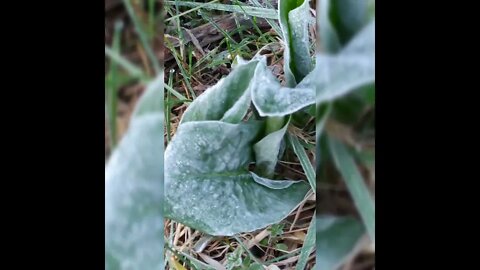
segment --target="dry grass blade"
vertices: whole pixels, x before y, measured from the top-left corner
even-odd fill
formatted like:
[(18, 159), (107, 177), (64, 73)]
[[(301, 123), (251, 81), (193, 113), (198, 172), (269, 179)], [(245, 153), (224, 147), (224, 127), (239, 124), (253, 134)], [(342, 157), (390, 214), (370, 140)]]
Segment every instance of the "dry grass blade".
[(211, 266), (216, 270), (226, 270), (226, 268), (221, 264), (217, 261), (213, 259), (209, 256), (205, 254), (201, 253), (198, 253), (198, 254), (207, 264)]

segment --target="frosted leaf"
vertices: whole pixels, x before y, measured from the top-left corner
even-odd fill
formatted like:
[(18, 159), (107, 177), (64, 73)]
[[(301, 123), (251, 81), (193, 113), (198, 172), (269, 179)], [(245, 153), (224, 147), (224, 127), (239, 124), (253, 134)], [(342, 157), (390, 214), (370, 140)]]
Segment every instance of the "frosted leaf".
[(163, 77), (164, 75), (163, 70), (147, 87), (144, 94), (141, 97), (136, 106), (133, 114), (133, 118), (137, 118), (143, 115), (146, 115), (154, 113), (158, 113), (163, 112), (164, 108), (164, 81)]
[(309, 0), (304, 0), (303, 4), (299, 7), (290, 11), (288, 16), (291, 33), (291, 41), (290, 50), (295, 67), (293, 72), (295, 76), (297, 83), (301, 81), (305, 76), (311, 72), (313, 66), (309, 48), (310, 47), (308, 27), (311, 21), (311, 17), (309, 5)]
[(267, 68), (264, 63), (258, 63), (252, 85), (252, 100), (260, 115), (263, 116), (284, 116), (295, 112), (303, 108), (316, 102), (318, 105), (322, 103), (336, 99), (364, 85), (369, 84), (375, 81), (375, 22), (373, 21), (354, 38), (339, 54), (333, 55), (317, 55), (317, 59), (315, 69), (310, 73), (294, 88), (282, 87), (278, 81)]
[(317, 2), (319, 13), (317, 15), (319, 30), (320, 42), (322, 43), (324, 51), (331, 53), (337, 53), (346, 44), (368, 23), (369, 17), (369, 0), (323, 0)]
[(349, 258), (365, 231), (361, 223), (352, 217), (340, 217), (328, 215), (321, 215), (316, 218), (316, 250), (317, 254), (316, 265), (317, 269), (333, 270), (337, 269)]
[(112, 154), (105, 168), (105, 269), (163, 269), (163, 215), (162, 211), (163, 199), (163, 124), (164, 120), (163, 105), (163, 72), (149, 86), (137, 106), (129, 128), (118, 146)]
[(217, 121), (186, 122), (179, 126), (176, 134), (165, 151), (165, 216), (191, 227), (212, 235), (223, 235), (228, 236), (243, 232), (247, 232), (262, 228), (282, 220), (301, 202), (309, 189), (308, 185), (304, 182), (289, 183), (282, 188), (271, 188), (254, 180), (253, 176), (247, 169), (248, 164), (252, 162), (252, 145), (262, 129), (262, 124), (257, 122), (233, 124)]
[(329, 55), (318, 55), (315, 70), (298, 86), (300, 87), (314, 84), (316, 89), (316, 103), (319, 104), (336, 99), (360, 87), (375, 81), (375, 20), (359, 33), (339, 54), (331, 56)]
[(315, 103), (315, 89), (313, 84), (303, 86), (299, 85), (295, 88), (283, 87), (268, 69), (264, 63), (258, 63), (252, 83), (252, 101), (261, 116), (283, 116), (291, 114), (307, 106)]
[(311, 59), (309, 49), (309, 39), (308, 26), (311, 19), (309, 8), (309, 0), (304, 0), (301, 2), (294, 0), (279, 0), (279, 20), (284, 39), (285, 46), (284, 55), (284, 65), (285, 77), (287, 82), (287, 86), (293, 87), (299, 82), (311, 71), (312, 67)]
[(278, 130), (267, 135), (254, 145), (255, 158), (256, 164), (256, 170), (260, 175), (269, 177), (273, 177), (276, 164), (277, 164), (280, 147), (290, 121), (290, 119), (288, 119), (282, 128)]
[(293, 184), (299, 183), (302, 181), (282, 180), (272, 180), (267, 178), (261, 177), (256, 174), (252, 172), (251, 173), (251, 174), (253, 178), (257, 183), (265, 186), (272, 189), (282, 189), (290, 187)]
[(250, 103), (250, 82), (259, 59), (255, 59), (247, 62), (240, 58), (237, 58), (238, 63), (229, 75), (222, 79), (215, 85), (206, 90), (206, 91), (192, 102), (183, 115), (181, 123), (193, 121), (214, 120), (219, 120), (231, 123), (237, 123), (241, 121), (247, 113)]

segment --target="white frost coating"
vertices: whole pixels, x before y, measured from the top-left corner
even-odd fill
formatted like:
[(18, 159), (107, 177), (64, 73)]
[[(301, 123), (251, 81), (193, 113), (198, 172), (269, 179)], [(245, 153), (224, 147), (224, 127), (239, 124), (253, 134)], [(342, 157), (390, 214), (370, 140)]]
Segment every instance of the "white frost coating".
[(273, 180), (261, 177), (252, 172), (249, 173), (253, 176), (253, 178), (257, 183), (272, 189), (284, 189), (289, 187), (293, 184), (302, 182), (303, 181), (283, 180)]
[(309, 85), (305, 87), (299, 84), (296, 88), (283, 87), (263, 63), (257, 65), (252, 84), (252, 101), (261, 116), (284, 116), (295, 112), (307, 106), (315, 103), (315, 91), (313, 87)]
[(328, 215), (324, 215), (316, 218), (316, 248), (318, 256), (317, 255), (316, 266), (320, 269), (336, 269), (346, 261), (351, 255), (359, 241), (364, 233), (364, 229), (361, 223), (351, 217), (337, 217)]
[(279, 5), (279, 13), (280, 25), (283, 35), (285, 44), (284, 57), (284, 71), (288, 86), (293, 87), (304, 77), (311, 71), (311, 62), (309, 50), (308, 33), (308, 24), (311, 20), (311, 16), (309, 12), (309, 0), (304, 0), (302, 5), (292, 10), (284, 10), (286, 0), (280, 0)]
[(371, 83), (375, 81), (375, 26), (374, 21), (364, 29), (337, 55), (317, 55), (316, 68), (309, 74), (294, 88), (282, 87), (273, 75), (263, 64), (257, 65), (253, 81), (252, 92), (252, 101), (261, 116), (284, 116), (295, 112), (305, 107), (315, 103), (319, 104), (337, 99), (362, 86)]
[(309, 43), (309, 39), (308, 26), (311, 21), (312, 16), (311, 16), (309, 8), (309, 0), (304, 0), (303, 4), (299, 7), (291, 11), (288, 16), (289, 18), (289, 23), (291, 31), (293, 44), (291, 44), (294, 53), (293, 58), (297, 71), (300, 78), (296, 78), (297, 82), (300, 81), (311, 72), (312, 68), (312, 61), (310, 56)]
[(284, 37), (282, 41), (285, 43), (284, 58), (284, 71), (285, 77), (287, 82), (291, 82), (290, 83), (290, 87), (295, 85), (295, 83), (291, 83), (292, 82), (296, 82), (295, 78), (291, 69), (290, 66), (291, 53), (289, 49), (291, 45), (289, 38), (290, 34), (290, 32), (288, 24), (288, 10), (287, 12), (287, 16), (282, 16), (285, 12), (283, 11), (284, 7), (283, 1), (286, 1), (284, 0), (280, 0), (278, 4), (279, 11), (279, 15), (280, 27), (282, 31), (283, 37)]
[(236, 123), (240, 122), (247, 113), (250, 103), (250, 79), (253, 75), (256, 66), (258, 62), (257, 58), (250, 61), (239, 60), (239, 63), (228, 76), (222, 79), (215, 85), (209, 88), (201, 95), (193, 101), (182, 116), (181, 124), (192, 121), (219, 120), (227, 122)]
[(182, 223), (212, 235), (229, 235), (256, 230), (277, 222), (289, 214), (302, 200), (309, 189), (308, 185), (300, 182), (283, 189), (273, 189), (257, 183), (246, 167), (251, 161), (251, 144), (261, 130), (261, 124), (257, 123), (230, 124), (218, 121), (198, 121), (181, 124), (165, 152), (165, 216)]
[(220, 120), (224, 122), (234, 123), (238, 123), (244, 118), (248, 111), (249, 105), (251, 101), (251, 94), (250, 87), (251, 89), (250, 83), (247, 89), (244, 93), (232, 107), (226, 111), (222, 118)]
[(134, 118), (147, 114), (163, 112), (164, 86), (164, 74), (163, 69), (160, 73), (147, 87), (144, 94), (142, 95), (135, 108), (133, 115)]
[(262, 175), (267, 176), (273, 176), (274, 174), (275, 167), (277, 163), (281, 145), (288, 126), (291, 120), (288, 120), (281, 129), (271, 133), (267, 135), (254, 145), (255, 158), (256, 164), (256, 171)]
[(320, 42), (322, 43), (322, 47), (327, 51), (333, 51), (340, 46), (340, 42), (337, 34), (330, 20), (330, 13), (329, 15), (330, 8), (330, 4), (331, 0), (324, 0), (322, 1), (317, 1), (317, 9), (319, 12), (316, 17), (317, 17), (317, 30), (320, 37), (321, 37)]
[(236, 68), (238, 66), (244, 65), (248, 63), (248, 61), (244, 60), (241, 56), (237, 56), (235, 59), (234, 64), (233, 63), (232, 68)]
[(318, 104), (336, 99), (347, 94), (351, 91), (357, 89), (361, 86), (371, 83), (375, 81), (375, 20), (360, 32), (339, 54), (333, 56), (317, 55), (317, 65), (313, 72), (317, 78), (315, 82), (317, 91), (316, 102)]
[(150, 83), (135, 109), (129, 129), (111, 156), (105, 168), (105, 269), (163, 269), (163, 214), (162, 208), (163, 202), (163, 124), (164, 120), (163, 105), (163, 72), (161, 72), (154, 81)]
[(161, 205), (163, 200), (163, 159), (161, 153), (163, 149), (163, 113), (156, 113), (144, 114), (133, 119), (130, 128), (112, 155), (106, 167), (105, 174), (105, 261), (106, 269), (162, 269), (163, 260), (161, 256), (163, 245), (163, 218)]

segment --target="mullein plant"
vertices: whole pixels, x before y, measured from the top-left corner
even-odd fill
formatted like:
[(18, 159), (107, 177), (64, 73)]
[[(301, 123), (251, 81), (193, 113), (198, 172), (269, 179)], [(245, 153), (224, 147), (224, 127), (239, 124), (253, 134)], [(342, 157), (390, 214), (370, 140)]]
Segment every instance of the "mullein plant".
[[(314, 174), (307, 182), (275, 178), (275, 168), (283, 150), (284, 139), (293, 116), (329, 104), (363, 85), (374, 82), (374, 21), (365, 23), (349, 38), (339, 37), (335, 24), (328, 19), (327, 30), (320, 27), (320, 37), (328, 32), (325, 42), (333, 44), (327, 52), (311, 57), (308, 27), (313, 21), (308, 0), (280, 0), (278, 16), (284, 45), (284, 65), (285, 85), (281, 84), (268, 68), (265, 56), (258, 55), (248, 61), (238, 57), (230, 74), (208, 89), (191, 103), (183, 115), (175, 135), (167, 146), (163, 156), (163, 72), (150, 85), (138, 104), (129, 129), (112, 155), (106, 167), (105, 194), (105, 257), (106, 269), (163, 269), (163, 217), (171, 219), (213, 236), (230, 236), (244, 232), (249, 232), (280, 222), (294, 210), (308, 195), (316, 192)], [(354, 242), (365, 230), (355, 220), (329, 216), (312, 222), (297, 269), (301, 270), (313, 248), (316, 225), (317, 250), (334, 249), (323, 254), (322, 269), (332, 269), (351, 249)], [(339, 248), (331, 244), (339, 232), (349, 234), (348, 241), (339, 241)], [(317, 20), (327, 15), (320, 12)], [(253, 117), (250, 111), (256, 112)]]

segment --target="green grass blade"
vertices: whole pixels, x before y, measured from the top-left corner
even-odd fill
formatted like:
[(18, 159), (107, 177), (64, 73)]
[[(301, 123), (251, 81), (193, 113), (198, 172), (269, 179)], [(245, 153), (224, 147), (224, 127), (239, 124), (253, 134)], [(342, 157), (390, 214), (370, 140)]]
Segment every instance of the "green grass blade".
[(200, 8), (214, 10), (225, 11), (229, 12), (240, 13), (250, 16), (262, 18), (273, 19), (278, 19), (278, 14), (276, 10), (268, 8), (247, 6), (248, 5), (232, 5), (209, 3), (194, 2), (174, 1), (165, 1), (165, 5), (175, 5), (196, 8)]
[(105, 46), (105, 55), (109, 57), (110, 59), (118, 64), (124, 69), (133, 77), (140, 78), (142, 78), (147, 77), (146, 76), (141, 69), (136, 66), (129, 61), (118, 53), (113, 50), (106, 45)]
[(316, 192), (316, 186), (315, 171), (306, 153), (304, 148), (298, 140), (296, 136), (292, 136), (291, 134), (288, 134), (287, 137), (295, 153), (299, 159), (300, 162), (303, 169), (304, 170), (313, 192)]
[[(117, 118), (117, 108), (118, 96), (117, 92), (118, 88), (118, 63), (112, 61), (110, 66), (110, 70), (109, 75), (107, 82), (107, 114), (109, 130), (110, 140), (110, 151), (114, 150), (117, 140), (116, 136), (117, 134), (117, 124), (116, 126)], [(113, 42), (113, 49), (116, 53), (120, 54), (120, 41), (121, 33), (123, 25), (120, 20), (115, 23)]]
[(181, 94), (170, 86), (168, 85), (166, 85), (164, 86), (166, 90), (182, 101), (188, 101), (188, 99)]
[(301, 249), (299, 248), (295, 250), (294, 250), (287, 254), (276, 257), (275, 258), (264, 262), (264, 265), (269, 265), (283, 260), (286, 259), (296, 256), (297, 254), (301, 252)]
[(130, 17), (134, 24), (135, 28), (136, 31), (145, 50), (155, 71), (156, 74), (159, 74), (161, 72), (161, 68), (158, 60), (154, 53), (154, 52), (151, 46), (150, 46), (148, 38), (146, 34), (140, 21), (136, 15), (134, 11), (131, 3), (130, 0), (123, 0), (125, 6)]
[(329, 147), (336, 166), (343, 178), (364, 223), (367, 231), (372, 241), (375, 242), (375, 205), (372, 197), (366, 185), (362, 176), (359, 171), (353, 158), (344, 145), (333, 138), (329, 137), (328, 140)]
[[(167, 91), (166, 106), (165, 114), (167, 133), (167, 144), (170, 143), (171, 137), (170, 132), (171, 134), (171, 122), (170, 118), (171, 102), (171, 92), (169, 91)], [(172, 70), (171, 69), (169, 73), (168, 86), (170, 86), (170, 88), (173, 84), (173, 79), (174, 71)]]
[(257, 263), (263, 265), (264, 265), (264, 263), (260, 261), (257, 257), (255, 257), (249, 249), (245, 246), (243, 242), (238, 236), (234, 236), (235, 239), (241, 247), (242, 248), (245, 250), (250, 258), (251, 259)]
[[(178, 14), (165, 19), (165, 23), (166, 23), (170, 21), (181, 17), (186, 15), (190, 13), (201, 9), (202, 7), (203, 9), (203, 5), (212, 4), (216, 2), (218, 2), (218, 0), (214, 0), (208, 3), (199, 3), (202, 4), (189, 10)], [(172, 5), (181, 6), (182, 4), (182, 2), (178, 1), (165, 1), (166, 6), (168, 9), (168, 5)], [(169, 2), (171, 3), (166, 3)]]
[(197, 98), (196, 97), (196, 95), (191, 85), (190, 80), (191, 79), (189, 75), (183, 66), (178, 54), (176, 50), (172, 44), (167, 40), (165, 40), (165, 44), (166, 46), (172, 53), (182, 76), (184, 80), (186, 86), (189, 91), (192, 98), (193, 99)]
[[(185, 44), (185, 40), (184, 31), (182, 31), (180, 16), (175, 16), (175, 21), (174, 25), (176, 26), (177, 34), (178, 34), (179, 42), (180, 58), (183, 59), (185, 54), (183, 45)], [(178, 1), (175, 1), (175, 13), (178, 14), (180, 13), (178, 3)]]
[[(269, 24), (272, 28), (279, 36), (279, 37), (283, 39), (283, 33), (279, 25), (275, 20), (278, 20), (278, 15), (277, 13), (277, 17), (276, 17), (272, 19), (266, 19)], [(258, 0), (251, 0), (251, 1), (254, 5), (258, 7), (262, 7), (262, 6)]]
[(302, 270), (306, 269), (305, 267), (308, 261), (309, 256), (312, 252), (315, 246), (316, 232), (316, 225), (315, 213), (308, 229), (308, 231), (304, 241), (298, 261), (295, 269), (298, 270)]
[[(262, 32), (258, 26), (257, 23), (257, 17), (253, 17), (252, 20), (252, 24), (254, 28), (257, 32), (259, 35), (259, 39), (263, 40), (263, 41), (266, 45), (268, 42), (266, 35), (269, 33), (262, 33)], [(258, 46), (257, 49), (258, 51)]]
[(217, 29), (217, 31), (221, 32), (223, 36), (227, 39), (227, 47), (229, 46), (228, 41), (229, 41), (233, 44), (238, 45), (238, 42), (237, 42), (233, 39), (229, 33), (228, 33), (222, 28), (213, 20), (210, 17), (199, 11), (199, 13), (202, 17), (202, 18), (206, 20), (211, 24)]

